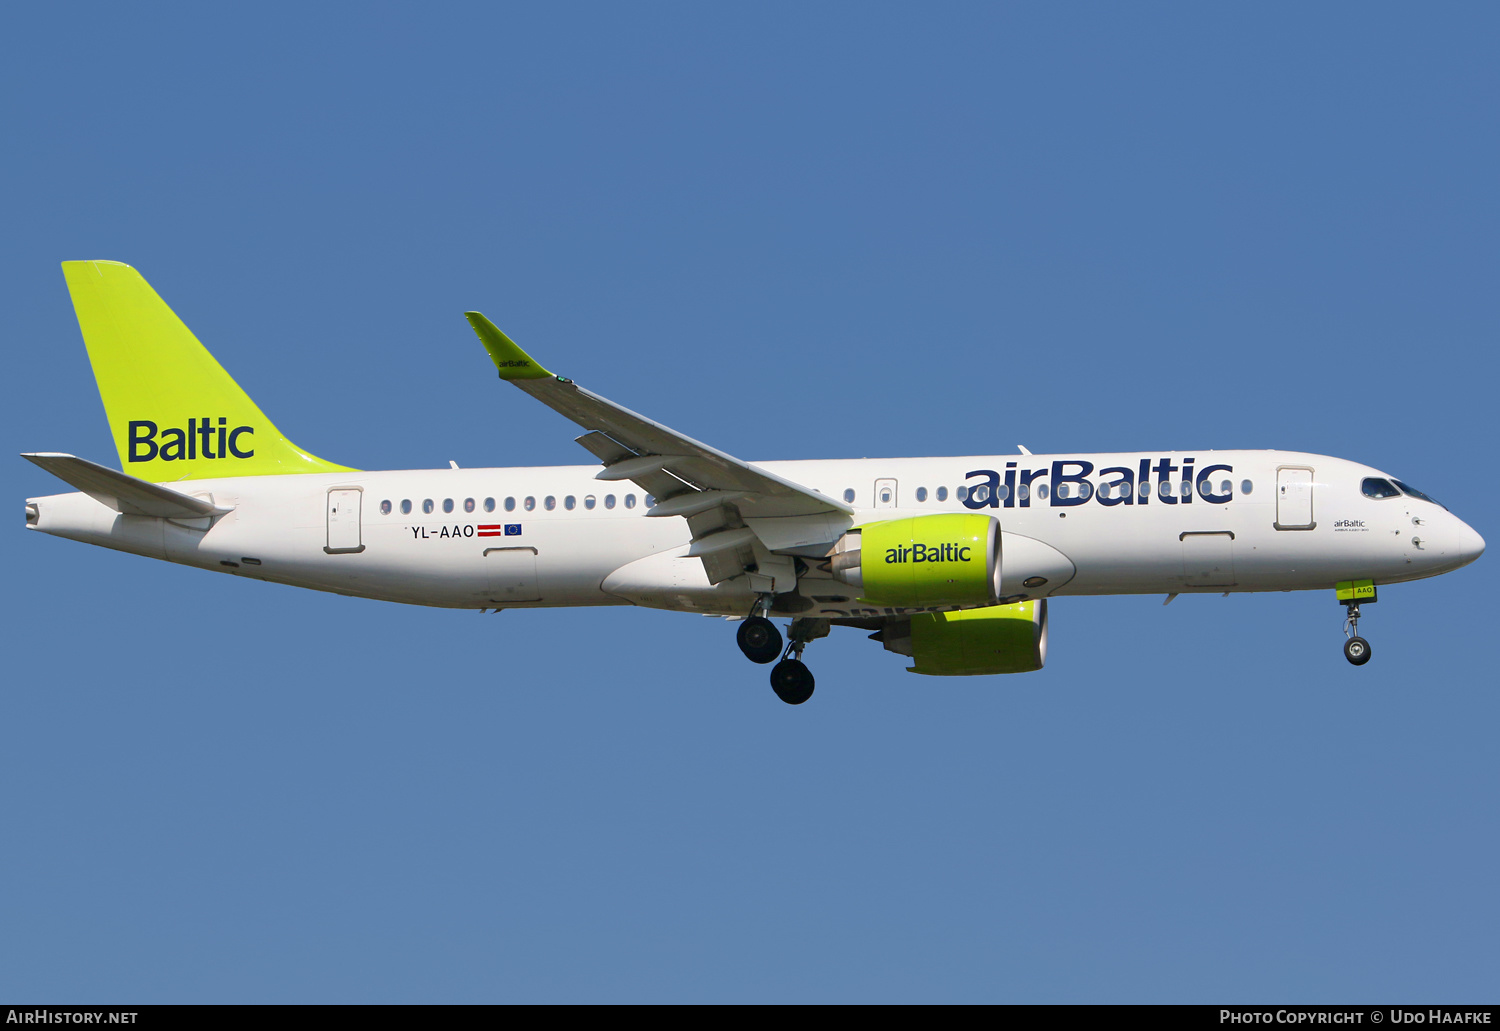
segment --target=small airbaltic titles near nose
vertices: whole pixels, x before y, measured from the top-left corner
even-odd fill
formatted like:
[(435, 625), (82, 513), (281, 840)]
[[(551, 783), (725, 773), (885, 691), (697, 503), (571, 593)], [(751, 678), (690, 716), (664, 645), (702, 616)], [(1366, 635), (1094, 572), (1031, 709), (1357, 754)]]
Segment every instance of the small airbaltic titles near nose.
[[(781, 700), (800, 705), (814, 692), (803, 650), (836, 626), (862, 629), (922, 675), (985, 675), (1039, 670), (1046, 660), (1048, 599), (1072, 595), (1327, 590), (1344, 609), (1345, 655), (1356, 666), (1369, 661), (1371, 646), (1357, 633), (1361, 605), (1376, 602), (1377, 588), (1445, 573), (1477, 560), (1485, 543), (1475, 531), (1425, 494), (1386, 472), (1340, 458), (1273, 450), (1077, 454), (746, 462), (645, 418), (546, 370), (477, 311), (466, 316), (501, 377), (581, 426), (580, 443), (598, 465), (363, 472), (322, 460), (294, 445), (278, 430), (132, 267), (110, 261), (70, 261), (62, 266), (124, 472), (60, 452), (24, 455), (78, 491), (26, 500), (26, 525), (36, 531), (227, 574), (393, 602), (470, 609), (635, 605), (738, 619), (738, 646), (755, 663), (775, 663), (770, 682)], [(790, 620), (785, 644), (773, 617)]]

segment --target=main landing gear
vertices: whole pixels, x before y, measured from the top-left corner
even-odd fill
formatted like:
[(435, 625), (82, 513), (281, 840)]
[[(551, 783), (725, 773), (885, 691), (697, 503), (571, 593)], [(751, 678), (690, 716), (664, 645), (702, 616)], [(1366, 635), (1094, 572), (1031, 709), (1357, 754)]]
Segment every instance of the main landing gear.
[(812, 696), (815, 685), (813, 674), (801, 660), (801, 656), (809, 641), (829, 635), (831, 627), (829, 620), (814, 618), (795, 619), (789, 627), (790, 641), (782, 660), (773, 668), (770, 679), (774, 691), (783, 702), (793, 705), (799, 705), (805, 702)]
[[(784, 702), (791, 705), (799, 705), (809, 700), (814, 691), (815, 679), (807, 666), (797, 658), (785, 658), (773, 668), (770, 678), (773, 689), (779, 698)], [(796, 646), (789, 646), (789, 651)]]
[(737, 643), (747, 658), (756, 663), (763, 664), (775, 661), (782, 651), (783, 640), (780, 632), (770, 620), (761, 616), (751, 616), (742, 622), (737, 633)]
[(1347, 638), (1343, 648), (1346, 659), (1356, 667), (1368, 662), (1371, 657), (1371, 648), (1368, 642), (1358, 635), (1358, 623), (1360, 616), (1360, 605), (1356, 602), (1349, 602), (1345, 604), (1347, 614), (1344, 629)]
[(782, 701), (792, 705), (801, 705), (812, 696), (815, 685), (813, 674), (801, 660), (802, 653), (811, 640), (828, 635), (830, 628), (829, 621), (820, 619), (795, 619), (788, 630), (791, 640), (783, 652), (783, 638), (776, 625), (759, 613), (767, 610), (758, 605), (756, 612), (742, 622), (737, 633), (737, 643), (746, 657), (757, 663), (769, 663), (781, 658), (772, 669), (770, 679), (774, 691)]

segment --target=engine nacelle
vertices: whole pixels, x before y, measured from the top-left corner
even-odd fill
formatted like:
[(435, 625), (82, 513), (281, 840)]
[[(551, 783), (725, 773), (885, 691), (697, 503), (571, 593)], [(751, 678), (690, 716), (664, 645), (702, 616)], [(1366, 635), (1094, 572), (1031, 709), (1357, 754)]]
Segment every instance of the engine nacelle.
[(1001, 586), (1001, 536), (999, 523), (993, 516), (978, 514), (934, 514), (868, 524), (845, 533), (836, 544), (830, 567), (835, 578), (862, 591), (862, 601), (874, 605), (909, 608), (993, 606), (999, 599)]
[(912, 616), (903, 636), (893, 626), (882, 633), (887, 649), (911, 656), (916, 663), (907, 669), (915, 673), (940, 676), (987, 675), (1036, 671), (1044, 666), (1047, 646), (1047, 600), (1039, 599), (999, 606), (951, 612), (927, 613)]

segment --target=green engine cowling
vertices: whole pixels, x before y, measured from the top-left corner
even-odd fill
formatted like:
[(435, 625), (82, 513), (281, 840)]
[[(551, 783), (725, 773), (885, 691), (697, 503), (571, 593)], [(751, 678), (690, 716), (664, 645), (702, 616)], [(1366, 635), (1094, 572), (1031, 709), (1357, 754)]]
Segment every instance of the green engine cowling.
[(993, 606), (999, 600), (1001, 584), (1001, 536), (998, 521), (990, 515), (942, 513), (866, 524), (844, 535), (835, 547), (831, 568), (836, 578), (861, 590), (863, 603), (906, 608)]
[(1041, 669), (1045, 662), (1047, 643), (1047, 603), (1045, 598), (992, 607), (942, 613), (925, 613), (911, 617), (909, 653), (916, 663), (907, 670), (920, 674), (942, 676), (985, 675), (1028, 672)]

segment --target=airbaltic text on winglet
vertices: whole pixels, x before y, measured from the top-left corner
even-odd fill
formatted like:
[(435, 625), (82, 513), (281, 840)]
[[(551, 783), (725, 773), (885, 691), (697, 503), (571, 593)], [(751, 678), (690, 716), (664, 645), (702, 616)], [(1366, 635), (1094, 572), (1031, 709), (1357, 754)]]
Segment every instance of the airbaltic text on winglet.
[(502, 368), (525, 367), (529, 367), (532, 363), (526, 360), (503, 360), (496, 363), (498, 367)]

